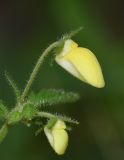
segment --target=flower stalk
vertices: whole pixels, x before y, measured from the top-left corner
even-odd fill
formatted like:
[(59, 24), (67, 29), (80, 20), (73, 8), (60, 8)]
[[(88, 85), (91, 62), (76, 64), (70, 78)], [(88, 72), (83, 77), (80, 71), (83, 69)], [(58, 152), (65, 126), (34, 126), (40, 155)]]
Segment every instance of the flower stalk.
[(83, 29), (83, 27), (79, 27), (79, 28), (75, 30), (70, 32), (70, 33), (65, 35), (59, 40), (53, 43), (47, 48), (45, 50), (40, 57), (37, 62), (32, 72), (25, 88), (21, 96), (20, 97), (20, 101), (21, 103), (24, 102), (25, 97), (27, 96), (32, 85), (37, 75), (40, 68), (43, 63), (45, 58), (48, 56), (51, 51), (60, 45), (68, 39), (69, 39), (79, 32)]
[(40, 68), (44, 61), (45, 57), (47, 57), (50, 52), (51, 51), (59, 45), (59, 41), (55, 41), (57, 42), (52, 43), (43, 53), (38, 60), (32, 72), (25, 88), (20, 98), (20, 102), (24, 102), (24, 100), (28, 93), (37, 75)]

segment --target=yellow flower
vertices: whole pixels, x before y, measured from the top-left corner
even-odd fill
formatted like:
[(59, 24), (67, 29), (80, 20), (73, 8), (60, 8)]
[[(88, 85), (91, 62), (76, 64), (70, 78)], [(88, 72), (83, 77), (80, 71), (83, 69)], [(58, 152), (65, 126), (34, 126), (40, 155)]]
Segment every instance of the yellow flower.
[(69, 40), (66, 40), (62, 51), (60, 52), (62, 53), (57, 54), (55, 59), (58, 64), (74, 76), (83, 81), (95, 87), (101, 88), (104, 87), (105, 84), (100, 65), (96, 57), (90, 50), (86, 48), (78, 47), (78, 44), (71, 40), (71, 39), (67, 39)]
[(46, 126), (44, 129), (44, 131), (47, 137), (50, 144), (57, 154), (60, 155), (64, 154), (66, 149), (68, 145), (68, 135), (65, 129), (66, 129), (66, 127), (65, 123), (61, 120), (57, 120), (57, 121), (51, 129), (50, 129)]

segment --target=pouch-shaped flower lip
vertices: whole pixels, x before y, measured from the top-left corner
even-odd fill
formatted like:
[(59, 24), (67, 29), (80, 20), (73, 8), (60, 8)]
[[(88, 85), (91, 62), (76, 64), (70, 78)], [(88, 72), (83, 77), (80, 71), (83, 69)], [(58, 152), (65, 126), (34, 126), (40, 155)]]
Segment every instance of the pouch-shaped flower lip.
[(66, 129), (66, 126), (64, 122), (60, 120), (58, 120), (55, 125), (54, 125), (52, 129), (50, 129), (46, 127), (45, 126), (44, 131), (47, 137), (50, 144), (57, 154), (60, 155), (64, 154), (66, 149), (68, 145), (68, 135), (65, 129)]
[(62, 53), (57, 54), (55, 59), (58, 64), (74, 76), (83, 81), (95, 87), (100, 88), (104, 87), (105, 84), (100, 65), (96, 57), (90, 50), (86, 48), (78, 47), (78, 46), (75, 42), (70, 39), (66, 40), (62, 51), (60, 52)]

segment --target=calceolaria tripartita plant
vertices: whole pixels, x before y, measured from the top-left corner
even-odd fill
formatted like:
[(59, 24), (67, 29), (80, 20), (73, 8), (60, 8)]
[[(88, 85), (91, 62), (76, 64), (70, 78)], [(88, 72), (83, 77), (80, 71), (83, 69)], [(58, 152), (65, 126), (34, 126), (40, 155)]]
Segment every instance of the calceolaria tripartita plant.
[(63, 90), (50, 89), (39, 91), (39, 93), (29, 92), (32, 85), (34, 81), (41, 66), (45, 60), (46, 56), (47, 56), (54, 51), (53, 57), (58, 64), (71, 74), (82, 81), (95, 87), (100, 88), (104, 87), (105, 84), (100, 65), (95, 55), (88, 49), (80, 47), (71, 38), (83, 28), (79, 28), (79, 29), (72, 32), (64, 36), (59, 40), (51, 44), (42, 54), (38, 60), (31, 74), (26, 86), (24, 90), (21, 91), (13, 80), (8, 73), (5, 73), (5, 76), (8, 82), (13, 89), (14, 93), (15, 93), (16, 99), (15, 105), (12, 110), (9, 111), (1, 99), (0, 104), (0, 118), (3, 123), (3, 125), (0, 130), (0, 142), (2, 142), (6, 136), (10, 127), (14, 126), (20, 122), (24, 124), (29, 127), (32, 125), (37, 125), (38, 129), (34, 135), (38, 135), (43, 130), (51, 146), (58, 155), (64, 154), (68, 145), (68, 132), (69, 128), (67, 125), (71, 127), (71, 123), (78, 124), (78, 121), (74, 120), (71, 118), (64, 115), (50, 113), (42, 110), (43, 106), (48, 106), (55, 105), (61, 103), (73, 103), (79, 99), (79, 94), (71, 92), (66, 92)]

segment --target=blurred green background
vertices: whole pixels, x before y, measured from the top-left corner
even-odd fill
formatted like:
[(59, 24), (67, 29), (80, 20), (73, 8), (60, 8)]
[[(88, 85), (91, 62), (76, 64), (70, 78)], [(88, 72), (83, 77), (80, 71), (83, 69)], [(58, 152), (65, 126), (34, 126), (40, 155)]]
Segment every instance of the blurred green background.
[(102, 67), (106, 83), (105, 89), (97, 89), (88, 85), (83, 83), (70, 75), (56, 64), (52, 67), (49, 66), (50, 61), (48, 60), (46, 64), (42, 68), (37, 79), (32, 87), (36, 92), (44, 88), (63, 88), (67, 90), (75, 91), (80, 93), (81, 99), (78, 103), (66, 105), (56, 106), (49, 108), (43, 108), (46, 110), (55, 111), (66, 114), (79, 120), (80, 121), (80, 125), (73, 128), (72, 132), (69, 135), (69, 146), (65, 155), (60, 157), (56, 155), (48, 143), (46, 138), (43, 133), (36, 137), (34, 135), (36, 128), (27, 128), (22, 125), (18, 125), (10, 129), (9, 133), (4, 142), (0, 146), (0, 160), (53, 160), (59, 159), (78, 160), (124, 160), (124, 28), (124, 12), (123, 8), (124, 2), (120, 0), (98, 0), (61, 0), (20, 0), (16, 1), (0, 1), (0, 98), (5, 100), (11, 109), (14, 103), (13, 94), (4, 77), (4, 71), (6, 70), (12, 74), (14, 79), (18, 82), (19, 86), (23, 88), (36, 61), (44, 49), (51, 43), (60, 37), (64, 33), (77, 28), (83, 25), (85, 29), (73, 38), (81, 46), (87, 47), (95, 53), (99, 60)]

